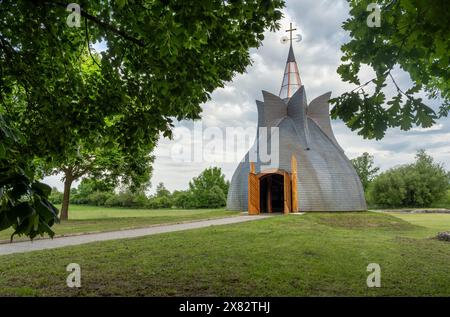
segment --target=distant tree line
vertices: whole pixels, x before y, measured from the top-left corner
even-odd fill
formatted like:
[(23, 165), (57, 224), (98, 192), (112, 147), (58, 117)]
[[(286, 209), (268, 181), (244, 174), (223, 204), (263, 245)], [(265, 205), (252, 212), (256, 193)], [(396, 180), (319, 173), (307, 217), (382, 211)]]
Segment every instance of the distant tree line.
[[(229, 184), (230, 182), (226, 181), (221, 169), (217, 167), (212, 167), (204, 170), (199, 176), (194, 178), (190, 181), (188, 190), (177, 190), (170, 192), (161, 182), (157, 185), (155, 194), (151, 195), (147, 195), (144, 189), (133, 190), (128, 188), (118, 190), (110, 184), (91, 178), (86, 178), (82, 180), (78, 187), (71, 190), (70, 201), (71, 204), (80, 204), (111, 207), (144, 208), (154, 209), (171, 208), (218, 208), (225, 207)], [(63, 200), (63, 194), (54, 187), (49, 198), (52, 203), (57, 204), (61, 204)]]
[(407, 164), (392, 168), (382, 173), (378, 173), (379, 168), (374, 166), (373, 156), (366, 153), (352, 160), (352, 162), (362, 182), (366, 195), (366, 199), (371, 207), (388, 207), (392, 208), (415, 207), (441, 207), (450, 208), (450, 172), (446, 171), (443, 165), (434, 161), (434, 159), (423, 150), (419, 150), (413, 163)]

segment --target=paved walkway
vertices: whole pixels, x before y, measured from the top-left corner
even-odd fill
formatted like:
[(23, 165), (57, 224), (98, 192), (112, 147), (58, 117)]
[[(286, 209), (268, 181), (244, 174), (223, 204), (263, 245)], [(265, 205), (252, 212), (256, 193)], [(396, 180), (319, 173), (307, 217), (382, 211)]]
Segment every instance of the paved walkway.
[(77, 245), (93, 242), (121, 239), (132, 238), (163, 233), (187, 230), (213, 226), (231, 224), (257, 220), (264, 219), (272, 216), (258, 215), (260, 216), (241, 216), (224, 218), (198, 221), (186, 223), (162, 225), (144, 228), (124, 230), (100, 233), (87, 234), (74, 236), (60, 237), (52, 239), (43, 239), (32, 241), (18, 242), (7, 244), (0, 244), (0, 255), (27, 252), (39, 250), (50, 249), (68, 246)]

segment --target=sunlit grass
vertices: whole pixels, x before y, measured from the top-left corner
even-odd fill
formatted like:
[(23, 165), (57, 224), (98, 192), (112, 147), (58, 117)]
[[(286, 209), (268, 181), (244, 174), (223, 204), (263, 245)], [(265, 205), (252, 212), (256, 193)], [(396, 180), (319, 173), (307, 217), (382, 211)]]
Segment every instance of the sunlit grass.
[[(223, 210), (225, 209), (196, 209), (192, 210), (176, 209), (138, 209), (112, 208), (89, 206), (71, 205), (69, 212), (69, 220), (56, 225), (52, 228), (56, 234), (56, 236), (85, 233), (111, 231), (123, 229), (144, 227), (154, 225), (168, 223), (173, 223), (222, 217), (235, 216), (239, 214), (238, 212)], [(0, 231), (0, 241), (7, 242), (14, 230), (10, 229), (4, 231)], [(14, 240), (26, 240), (26, 237), (15, 237)]]
[[(278, 216), (252, 222), (206, 228), (131, 239), (94, 243), (73, 247), (4, 256), (0, 256), (0, 295), (75, 296), (208, 296), (212, 295), (227, 296), (444, 296), (450, 296), (450, 243), (439, 241), (433, 238), (437, 232), (450, 227), (450, 218), (432, 214), (403, 215), (365, 212), (361, 213), (309, 213), (302, 216)], [(82, 270), (82, 288), (70, 289), (64, 284), (67, 276), (66, 265), (73, 262), (80, 263)], [(368, 263), (378, 263), (381, 267), (381, 288), (368, 288), (366, 284)]]

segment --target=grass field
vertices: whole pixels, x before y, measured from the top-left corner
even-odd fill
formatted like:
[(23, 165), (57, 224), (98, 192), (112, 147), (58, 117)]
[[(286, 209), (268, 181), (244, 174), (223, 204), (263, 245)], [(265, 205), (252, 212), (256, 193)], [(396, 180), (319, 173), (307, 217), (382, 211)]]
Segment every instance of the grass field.
[(407, 213), (403, 213), (391, 212), (387, 214), (389, 214), (409, 222), (409, 223), (429, 229), (426, 231), (424, 230), (423, 232), (425, 235), (434, 233), (438, 231), (450, 231), (450, 214), (441, 214), (437, 213), (435, 214)]
[[(303, 215), (277, 216), (253, 222), (156, 235), (128, 240), (108, 241), (73, 247), (5, 256), (0, 256), (0, 295), (75, 296), (182, 296), (217, 295), (224, 296), (450, 296), (450, 243), (433, 239), (438, 231), (450, 230), (450, 215), (422, 214), (389, 214), (365, 212), (361, 213), (310, 213)], [(66, 266), (73, 262), (80, 264), (82, 272), (82, 288), (70, 290), (65, 283), (67, 277)], [(381, 288), (368, 288), (366, 284), (368, 263), (378, 263), (381, 267)]]
[[(172, 223), (232, 216), (240, 214), (238, 212), (228, 211), (221, 209), (198, 209), (194, 210), (166, 209), (157, 210), (114, 208), (110, 208), (90, 206), (72, 205), (69, 212), (69, 220), (55, 225), (53, 228), (57, 236), (74, 234), (109, 231), (131, 228), (137, 228), (166, 223)], [(0, 231), (0, 242), (9, 242), (13, 229), (10, 230)], [(26, 240), (26, 237), (15, 237), (14, 240)]]

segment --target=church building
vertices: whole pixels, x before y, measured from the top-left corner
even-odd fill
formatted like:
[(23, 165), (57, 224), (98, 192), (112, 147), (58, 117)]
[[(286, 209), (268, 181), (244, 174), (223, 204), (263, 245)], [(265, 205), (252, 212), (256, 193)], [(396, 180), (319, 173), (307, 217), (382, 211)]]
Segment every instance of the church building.
[[(231, 210), (247, 211), (251, 214), (269, 213), (276, 212), (287, 213), (303, 211), (358, 211), (367, 209), (363, 188), (356, 171), (335, 138), (332, 128), (329, 113), (330, 91), (307, 103), (305, 88), (301, 80), (292, 45), (292, 25), (290, 29), (290, 45), (282, 84), (278, 96), (262, 90), (263, 101), (256, 101), (258, 113), (258, 128), (267, 128), (268, 140), (263, 141), (272, 144), (270, 138), (274, 137), (272, 128), (277, 128), (277, 149), (270, 149), (277, 152), (277, 166), (269, 166), (262, 159), (260, 142), (261, 136), (258, 131), (254, 145), (237, 167), (232, 178), (227, 199), (227, 208)], [(252, 151), (257, 155), (251, 155)]]

